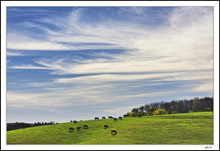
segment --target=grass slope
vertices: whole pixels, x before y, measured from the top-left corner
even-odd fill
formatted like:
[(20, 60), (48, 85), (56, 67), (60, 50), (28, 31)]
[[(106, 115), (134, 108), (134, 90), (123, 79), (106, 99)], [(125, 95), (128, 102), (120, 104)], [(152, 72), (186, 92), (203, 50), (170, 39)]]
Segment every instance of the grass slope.
[[(194, 113), (176, 114), (157, 116), (145, 116), (141, 118), (137, 117), (132, 117), (124, 118), (121, 120), (113, 121), (113, 119), (97, 120), (80, 121), (76, 124), (72, 123), (63, 123), (55, 125), (50, 125), (28, 128), (10, 131), (7, 132), (7, 144), (213, 144), (213, 112), (192, 112)], [(86, 130), (82, 129), (79, 131), (69, 132), (69, 127), (75, 127), (86, 125), (90, 127)], [(117, 130), (118, 134), (111, 136), (111, 130)], [(109, 129), (104, 129), (105, 124), (109, 125)]]

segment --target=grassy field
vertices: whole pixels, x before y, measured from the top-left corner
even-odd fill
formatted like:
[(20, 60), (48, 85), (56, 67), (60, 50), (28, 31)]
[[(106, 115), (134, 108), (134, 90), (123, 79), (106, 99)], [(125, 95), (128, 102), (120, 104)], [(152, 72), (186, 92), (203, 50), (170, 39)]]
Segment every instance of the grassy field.
[[(113, 119), (97, 120), (80, 121), (76, 124), (72, 123), (62, 123), (55, 125), (50, 125), (28, 128), (10, 131), (7, 132), (7, 144), (213, 144), (213, 112), (192, 112), (192, 113), (164, 115), (136, 117), (128, 117), (121, 120), (113, 121)], [(82, 129), (79, 131), (69, 132), (69, 127), (75, 127), (86, 125), (85, 124), (89, 126), (88, 130)], [(117, 130), (117, 135), (111, 135), (111, 130)], [(109, 129), (104, 129), (105, 124), (109, 125)]]

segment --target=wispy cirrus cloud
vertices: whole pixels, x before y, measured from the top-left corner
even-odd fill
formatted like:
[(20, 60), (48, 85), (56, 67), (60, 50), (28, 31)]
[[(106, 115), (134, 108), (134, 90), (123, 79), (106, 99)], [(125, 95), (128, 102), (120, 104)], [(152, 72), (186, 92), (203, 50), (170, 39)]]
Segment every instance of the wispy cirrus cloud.
[[(80, 23), (78, 18), (81, 11), (73, 12), (69, 17), (67, 26), (59, 25), (64, 28), (61, 31), (62, 33), (57, 32), (59, 36), (47, 35), (48, 38), (43, 42), (29, 42), (28, 39), (22, 40), (28, 42), (27, 44), (19, 43), (17, 46), (16, 43), (12, 43), (10, 48), (18, 49), (35, 50), (78, 50), (87, 49), (124, 48), (126, 51), (122, 54), (113, 55), (111, 54), (105, 54), (112, 58), (101, 62), (93, 58), (89, 64), (78, 65), (79, 69), (88, 66), (93, 72), (99, 65), (110, 70), (112, 69), (108, 66), (116, 66), (115, 70), (120, 70), (122, 69), (117, 67), (124, 67), (125, 71), (128, 65), (131, 69), (133, 64), (134, 68), (139, 67), (141, 71), (144, 68), (153, 68), (159, 70), (161, 66), (165, 71), (171, 69), (176, 70), (176, 68), (183, 69), (184, 67), (188, 69), (205, 68), (212, 68), (213, 60), (213, 52), (212, 47), (213, 43), (212, 38), (212, 16), (210, 15), (210, 11), (201, 9), (197, 10), (196, 17), (200, 14), (206, 13), (198, 11), (205, 11), (209, 12), (207, 16), (203, 17), (194, 21), (187, 11), (194, 10), (192, 9), (188, 9), (184, 12), (185, 9), (179, 8), (174, 9), (175, 14), (170, 16), (170, 27), (163, 28), (154, 30), (136, 26), (129, 23), (125, 24), (107, 25), (103, 24), (94, 26)], [(84, 43), (82, 42), (96, 43), (95, 45), (74, 46), (74, 43)], [(184, 22), (186, 23), (180, 26), (178, 22), (185, 21), (187, 17), (191, 19)], [(113, 44), (115, 46), (109, 45), (97, 45), (97, 43), (105, 43)], [(180, 13), (184, 13), (182, 19)], [(202, 34), (205, 30), (208, 34)], [(47, 62), (41, 62), (41, 64), (47, 64)], [(178, 23), (178, 28), (174, 25)], [(73, 42), (73, 45), (68, 44)], [(166, 58), (159, 58), (164, 56)], [(72, 68), (78, 68), (76, 66)]]
[[(87, 105), (96, 106), (102, 104), (107, 106), (114, 103), (115, 108), (111, 107), (102, 109), (109, 113), (117, 113), (121, 110), (125, 111), (137, 104), (145, 103), (155, 97), (169, 97), (177, 98), (183, 96), (199, 96), (212, 95), (213, 91), (213, 9), (210, 7), (176, 7), (169, 10), (165, 13), (159, 8), (149, 10), (143, 7), (128, 8), (119, 8), (119, 12), (110, 16), (104, 16), (107, 11), (107, 9), (101, 14), (96, 12), (90, 13), (94, 9), (88, 8), (77, 8), (73, 9), (64, 16), (54, 15), (25, 21), (21, 24), (26, 32), (22, 33), (16, 30), (10, 30), (7, 35), (7, 48), (12, 49), (14, 54), (19, 50), (23, 50), (22, 54), (17, 54), (17, 58), (28, 51), (41, 52), (42, 56), (35, 58), (28, 62), (22, 61), (18, 64), (16, 63), (8, 65), (9, 70), (17, 71), (26, 70), (32, 70), (39, 71), (44, 70), (51, 79), (46, 82), (38, 81), (32, 81), (27, 83), (27, 88), (35, 88), (35, 90), (41, 90), (41, 92), (29, 93), (24, 90), (14, 91), (9, 91), (8, 96), (8, 106), (15, 107), (32, 107), (37, 106), (40, 108), (59, 110), (59, 106), (66, 107), (75, 107), (81, 105)], [(33, 77), (37, 79), (36, 77), (47, 78), (39, 74)], [(149, 12), (155, 12), (152, 18), (146, 19), (151, 16)], [(90, 19), (92, 15), (97, 16), (94, 21)], [(129, 17), (134, 18), (135, 22), (130, 22)], [(42, 55), (47, 53), (51, 53), (46, 57)], [(155, 26), (148, 22), (154, 21)], [(121, 107), (123, 103), (126, 107)], [(63, 53), (68, 55), (59, 55)]]
[(43, 67), (30, 65), (25, 65), (23, 66), (12, 66), (8, 68), (11, 69), (42, 69), (40, 70), (44, 69), (51, 70), (54, 68)]
[(136, 106), (131, 106), (121, 107), (113, 108), (104, 110), (104, 112), (106, 112), (110, 114), (123, 114), (121, 115), (125, 114), (129, 111), (131, 111), (129, 110), (135, 108), (139, 105), (134, 105)]
[(7, 52), (7, 56), (23, 56), (24, 54), (17, 52)]

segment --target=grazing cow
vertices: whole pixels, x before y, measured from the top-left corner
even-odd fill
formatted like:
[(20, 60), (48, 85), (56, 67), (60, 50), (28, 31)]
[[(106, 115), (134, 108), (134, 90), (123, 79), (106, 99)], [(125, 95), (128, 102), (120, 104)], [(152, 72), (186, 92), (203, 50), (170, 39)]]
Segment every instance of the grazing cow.
[(97, 117), (95, 117), (95, 120), (99, 120), (99, 118)]
[(138, 115), (138, 117), (142, 117), (142, 115)]
[(117, 121), (117, 118), (113, 118), (114, 121)]
[(122, 120), (122, 117), (119, 117), (120, 120)]
[(81, 128), (82, 127), (77, 127), (77, 130), (80, 130)]
[(127, 117), (129, 116), (125, 114), (124, 116), (123, 114), (123, 117)]
[(83, 129), (88, 129), (88, 125), (83, 125)]
[(71, 126), (69, 129), (69, 132), (73, 132), (74, 130), (73, 126), (72, 128)]
[(76, 124), (78, 122), (76, 121), (72, 121)]
[(102, 117), (102, 119), (107, 119), (104, 117)]
[(112, 116), (108, 116), (109, 120), (110, 119), (114, 118)]
[(104, 129), (106, 129), (110, 127), (108, 125), (104, 125)]
[(111, 130), (111, 135), (117, 135), (117, 131), (115, 130)]

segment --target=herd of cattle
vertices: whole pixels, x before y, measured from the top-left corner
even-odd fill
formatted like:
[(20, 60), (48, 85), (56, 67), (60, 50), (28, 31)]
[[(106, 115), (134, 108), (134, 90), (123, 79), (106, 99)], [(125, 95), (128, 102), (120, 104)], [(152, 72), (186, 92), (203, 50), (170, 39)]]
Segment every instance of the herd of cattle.
[[(115, 130), (111, 130), (111, 135), (117, 135), (117, 131)], [(108, 116), (109, 119), (114, 119), (112, 120), (117, 121), (117, 119), (117, 118), (114, 118), (112, 116)], [(72, 128), (71, 126), (69, 129), (69, 132), (73, 132), (74, 130), (73, 126)], [(83, 129), (88, 129), (88, 125), (83, 125)], [(104, 125), (104, 129), (108, 129), (110, 127), (108, 125)], [(82, 127), (76, 127), (76, 129), (78, 132), (81, 128)], [(76, 121), (71, 121), (73, 120), (69, 121), (72, 122), (76, 124), (78, 122)], [(99, 120), (99, 118), (97, 117), (95, 117), (95, 120)], [(121, 120), (122, 120), (122, 117), (119, 117), (118, 119)], [(107, 119), (104, 117), (102, 117), (102, 119)]]

